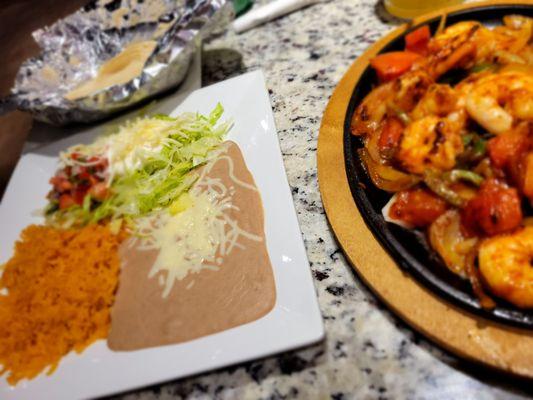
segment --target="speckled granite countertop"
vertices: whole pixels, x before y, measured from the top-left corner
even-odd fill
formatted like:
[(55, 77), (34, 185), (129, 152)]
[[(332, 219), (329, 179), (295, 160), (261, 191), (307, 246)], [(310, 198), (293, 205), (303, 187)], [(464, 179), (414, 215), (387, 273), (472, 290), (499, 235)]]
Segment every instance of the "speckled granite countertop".
[(409, 329), (399, 320), (383, 308), (356, 277), (344, 258), (328, 226), (318, 190), (316, 154), (319, 129), (322, 114), (333, 90), (350, 64), (368, 46), (394, 26), (379, 19), (375, 10), (377, 0), (334, 0), (330, 3), (318, 4), (238, 36), (231, 32), (209, 44), (205, 47), (203, 73), (204, 83), (211, 83), (260, 67), (266, 76), (286, 169), (315, 281), (327, 336), (324, 342), (308, 348), (135, 392), (116, 397), (129, 400), (174, 399), (423, 399), (482, 399), (525, 398), (525, 391), (532, 383), (515, 382), (475, 366), (469, 366), (442, 352)]

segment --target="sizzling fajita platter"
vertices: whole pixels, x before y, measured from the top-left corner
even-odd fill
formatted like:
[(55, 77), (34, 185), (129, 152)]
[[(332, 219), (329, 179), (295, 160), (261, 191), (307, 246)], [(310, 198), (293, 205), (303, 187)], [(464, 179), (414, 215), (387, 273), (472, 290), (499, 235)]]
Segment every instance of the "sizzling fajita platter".
[(121, 119), (25, 154), (17, 166), (0, 208), (0, 252), (2, 265), (0, 307), (0, 397), (16, 399), (46, 397), (61, 399), (96, 397), (196, 373), (307, 344), (323, 337), (322, 321), (283, 166), (270, 105), (262, 74), (259, 70), (194, 92), (178, 107), (165, 101)]
[(533, 376), (533, 271), (532, 198), (529, 176), (533, 169), (528, 160), (533, 153), (533, 5), (503, 1), (459, 6), (421, 17), (386, 36), (366, 51), (351, 67), (335, 91), (324, 115), (319, 140), (319, 183), (328, 217), (343, 249), (359, 274), (379, 296), (412, 325), (457, 354), (523, 375)]

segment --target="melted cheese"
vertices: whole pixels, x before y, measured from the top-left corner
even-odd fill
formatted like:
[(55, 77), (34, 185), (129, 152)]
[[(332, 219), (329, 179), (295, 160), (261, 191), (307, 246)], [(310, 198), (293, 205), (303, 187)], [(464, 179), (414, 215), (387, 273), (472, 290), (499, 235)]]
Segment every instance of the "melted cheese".
[[(145, 250), (158, 250), (158, 255), (149, 274), (149, 278), (159, 275), (160, 283), (164, 286), (162, 297), (168, 296), (176, 280), (181, 280), (191, 273), (197, 273), (205, 269), (217, 270), (223, 260), (224, 256), (230, 253), (235, 247), (246, 248), (239, 240), (243, 237), (258, 242), (263, 241), (262, 237), (246, 231), (239, 227), (238, 222), (230, 217), (228, 210), (238, 211), (231, 201), (235, 190), (224, 185), (220, 179), (207, 177), (207, 174), (215, 163), (224, 161), (229, 163), (229, 176), (234, 183), (249, 190), (257, 190), (255, 187), (239, 180), (233, 174), (233, 160), (226, 156), (221, 156), (208, 164), (204, 169), (198, 182), (189, 193), (188, 208), (174, 215), (167, 209), (136, 221), (140, 237), (136, 247)], [(162, 281), (160, 272), (164, 272)]]

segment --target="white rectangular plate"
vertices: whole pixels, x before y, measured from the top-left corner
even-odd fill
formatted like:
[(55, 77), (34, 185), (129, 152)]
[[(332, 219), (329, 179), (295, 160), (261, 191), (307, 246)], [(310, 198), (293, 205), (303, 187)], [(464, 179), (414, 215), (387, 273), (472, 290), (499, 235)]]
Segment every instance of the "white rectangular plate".
[[(21, 382), (12, 389), (2, 378), (0, 382), (0, 399), (35, 399), (44, 397), (58, 400), (101, 396), (169, 380), (237, 363), (306, 345), (322, 339), (324, 332), (308, 262), (285, 173), (276, 130), (262, 71), (255, 71), (193, 92), (178, 108), (171, 108), (163, 100), (153, 111), (172, 110), (172, 116), (184, 111), (196, 111), (207, 114), (220, 101), (226, 110), (222, 118), (234, 120), (234, 126), (227, 138), (238, 143), (261, 193), (265, 212), (265, 227), (268, 249), (274, 271), (277, 293), (276, 305), (271, 312), (259, 320), (219, 333), (181, 344), (128, 352), (114, 352), (108, 349), (105, 341), (101, 340), (79, 355), (71, 353), (62, 360), (57, 370), (51, 376), (41, 375), (34, 380)], [(57, 152), (75, 143), (91, 141), (103, 128), (99, 127), (38, 149), (23, 156), (15, 170), (0, 207), (0, 263), (5, 262), (12, 253), (13, 245), (21, 230), (29, 224), (43, 222), (40, 217), (35, 216), (35, 210), (46, 205), (45, 197), (49, 189), (48, 181), (57, 168)]]

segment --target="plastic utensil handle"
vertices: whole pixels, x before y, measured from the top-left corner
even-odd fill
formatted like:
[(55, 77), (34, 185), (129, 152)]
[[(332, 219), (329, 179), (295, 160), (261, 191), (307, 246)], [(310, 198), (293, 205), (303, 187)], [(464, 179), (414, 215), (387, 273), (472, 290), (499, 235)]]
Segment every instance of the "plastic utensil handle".
[(250, 29), (256, 26), (264, 23), (297, 10), (306, 6), (320, 2), (321, 0), (276, 0), (266, 5), (256, 9), (252, 9), (251, 11), (235, 20), (233, 23), (233, 27), (236, 32), (240, 33)]

